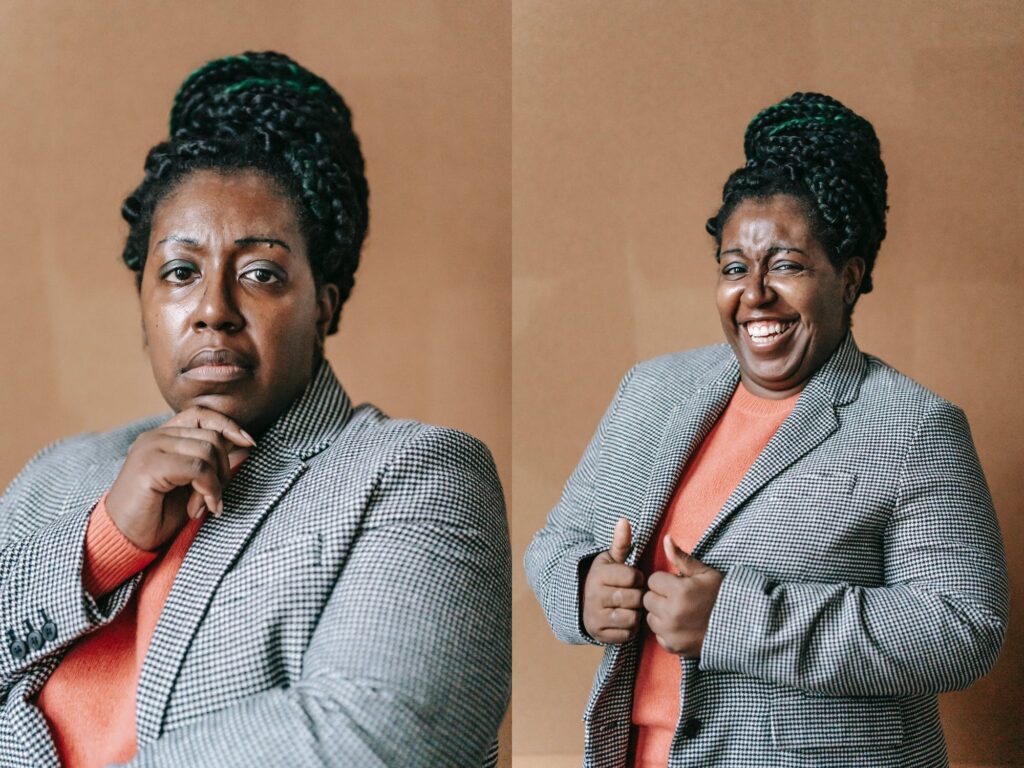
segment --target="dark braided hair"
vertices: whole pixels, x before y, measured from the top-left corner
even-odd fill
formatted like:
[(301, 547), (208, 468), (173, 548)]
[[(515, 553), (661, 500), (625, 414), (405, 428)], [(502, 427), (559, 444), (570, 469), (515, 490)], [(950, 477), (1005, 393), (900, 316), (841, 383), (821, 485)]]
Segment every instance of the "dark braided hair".
[(880, 144), (871, 124), (835, 99), (819, 93), (797, 93), (762, 111), (748, 124), (744, 140), (746, 164), (732, 173), (723, 188), (723, 203), (716, 215), (708, 220), (706, 227), (720, 250), (722, 232), (730, 215), (741, 202), (749, 198), (764, 199), (776, 194), (791, 194), (803, 203), (813, 233), (826, 249), (833, 265), (839, 270), (850, 257), (861, 257), (866, 264), (860, 294), (872, 291), (871, 274), (879, 247), (886, 234), (887, 174), (880, 155)]
[(249, 53), (213, 60), (191, 74), (179, 88), (170, 114), (170, 139), (151, 148), (146, 159), (144, 180), (122, 205), (122, 217), (131, 225), (122, 257), (140, 284), (147, 255), (152, 219), (157, 205), (192, 172), (199, 170), (236, 171), (252, 169), (264, 173), (295, 206), (299, 218), (316, 284), (336, 283), (341, 300), (327, 332), (336, 332), (341, 306), (350, 294), (368, 224), (368, 189), (359, 142), (352, 128), (351, 113), (340, 95), (325, 81), (285, 56), (274, 52)]

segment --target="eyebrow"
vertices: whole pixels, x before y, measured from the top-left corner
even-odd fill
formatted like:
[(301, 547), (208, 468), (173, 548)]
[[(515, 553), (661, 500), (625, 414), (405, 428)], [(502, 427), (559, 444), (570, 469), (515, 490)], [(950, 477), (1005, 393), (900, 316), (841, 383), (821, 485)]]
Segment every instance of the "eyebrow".
[[(806, 252), (801, 249), (796, 247), (785, 245), (772, 245), (767, 250), (767, 254), (770, 255), (782, 251), (792, 251), (806, 256)], [(740, 248), (733, 248), (719, 252), (721, 255), (734, 254), (745, 256), (744, 251)]]
[(278, 245), (291, 252), (290, 246), (286, 243), (276, 238), (264, 237), (247, 237), (235, 240), (235, 244), (241, 246), (245, 245), (260, 244)]
[[(248, 237), (235, 240), (235, 245), (243, 246), (257, 244), (279, 245), (291, 253), (291, 247), (283, 241), (275, 238), (257, 236), (255, 237)], [(200, 243), (195, 239), (178, 235), (171, 235), (157, 242), (157, 246), (168, 242), (172, 242), (187, 245), (193, 247), (199, 247)]]
[(177, 235), (171, 235), (157, 242), (157, 246), (167, 242), (173, 242), (187, 245), (195, 247), (199, 247), (199, 242), (194, 239)]

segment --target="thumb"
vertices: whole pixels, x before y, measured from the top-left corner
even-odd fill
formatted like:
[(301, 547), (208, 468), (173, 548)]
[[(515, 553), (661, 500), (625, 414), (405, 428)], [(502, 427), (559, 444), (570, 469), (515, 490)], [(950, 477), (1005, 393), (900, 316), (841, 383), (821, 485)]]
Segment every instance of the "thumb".
[(706, 566), (698, 560), (682, 550), (675, 543), (670, 534), (666, 534), (663, 539), (664, 550), (670, 564), (680, 576), (684, 577), (697, 575), (705, 570)]
[(616, 524), (614, 531), (612, 544), (609, 553), (613, 561), (617, 563), (624, 563), (631, 547), (631, 528), (629, 522), (626, 518), (621, 518)]

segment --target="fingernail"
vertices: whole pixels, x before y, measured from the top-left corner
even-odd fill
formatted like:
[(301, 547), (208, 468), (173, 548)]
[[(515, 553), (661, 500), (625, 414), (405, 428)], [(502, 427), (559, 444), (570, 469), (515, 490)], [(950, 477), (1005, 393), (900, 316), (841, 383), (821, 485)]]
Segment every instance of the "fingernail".
[(257, 446), (256, 445), (256, 441), (249, 433), (242, 429), (240, 429), (241, 434), (250, 442), (253, 447)]
[(223, 500), (219, 498), (217, 505), (217, 516), (220, 516), (223, 512)]

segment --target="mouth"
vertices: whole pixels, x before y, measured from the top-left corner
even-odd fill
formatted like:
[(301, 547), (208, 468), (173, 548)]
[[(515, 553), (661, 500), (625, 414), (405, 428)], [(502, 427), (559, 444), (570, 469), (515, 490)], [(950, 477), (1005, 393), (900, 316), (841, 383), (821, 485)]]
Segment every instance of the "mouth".
[(758, 349), (768, 350), (774, 347), (790, 334), (797, 324), (795, 320), (788, 321), (780, 320), (756, 320), (739, 324), (743, 327), (743, 332), (752, 346)]
[(255, 365), (251, 358), (232, 349), (204, 349), (195, 354), (181, 370), (179, 374), (193, 380), (208, 382), (228, 382), (240, 380), (251, 376)]

